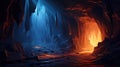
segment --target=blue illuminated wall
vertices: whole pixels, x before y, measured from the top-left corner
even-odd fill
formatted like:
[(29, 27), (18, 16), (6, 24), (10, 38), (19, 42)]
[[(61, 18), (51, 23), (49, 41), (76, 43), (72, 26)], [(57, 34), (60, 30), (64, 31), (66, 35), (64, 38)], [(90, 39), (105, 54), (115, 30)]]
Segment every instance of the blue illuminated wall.
[(19, 28), (15, 25), (15, 40), (21, 42), (22, 42), (24, 48), (26, 52), (30, 54), (30, 53), (34, 52), (35, 53), (38, 49), (41, 52), (45, 52), (43, 51), (50, 53), (62, 53), (66, 51), (71, 47), (69, 43), (70, 38), (69, 40), (68, 36), (66, 36), (67, 32), (65, 32), (65, 20), (63, 18), (62, 14), (58, 11), (56, 7), (48, 3), (43, 0), (26, 0), (25, 3), (24, 19), (23, 22)]

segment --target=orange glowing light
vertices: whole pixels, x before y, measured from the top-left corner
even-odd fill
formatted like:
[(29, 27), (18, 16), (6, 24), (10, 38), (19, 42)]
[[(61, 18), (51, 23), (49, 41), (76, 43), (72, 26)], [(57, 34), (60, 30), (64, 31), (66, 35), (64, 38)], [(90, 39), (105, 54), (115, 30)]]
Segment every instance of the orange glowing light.
[(86, 52), (91, 53), (95, 50), (93, 49), (99, 44), (97, 43), (102, 41), (102, 35), (100, 29), (97, 24), (94, 18), (91, 18), (87, 16), (88, 17), (81, 17), (79, 18), (78, 27), (78, 36), (76, 36), (73, 40), (73, 41), (76, 46), (76, 48), (77, 52), (82, 53), (88, 53)]
[(43, 55), (39, 55), (36, 57), (40, 60), (41, 59), (47, 59), (59, 57), (58, 55), (50, 54), (41, 54)]
[(102, 40), (101, 35), (102, 37), (100, 30), (97, 25), (98, 24), (94, 23), (92, 24), (93, 28), (93, 31), (90, 32), (89, 37), (90, 44), (95, 47), (97, 46), (98, 42), (101, 42)]

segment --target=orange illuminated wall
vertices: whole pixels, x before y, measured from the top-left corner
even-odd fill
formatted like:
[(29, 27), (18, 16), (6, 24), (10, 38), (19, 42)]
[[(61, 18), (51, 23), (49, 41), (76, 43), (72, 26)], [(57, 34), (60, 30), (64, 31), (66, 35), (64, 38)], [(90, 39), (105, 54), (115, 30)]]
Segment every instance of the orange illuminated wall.
[(77, 52), (82, 53), (89, 53), (87, 52), (91, 53), (95, 50), (94, 49), (98, 44), (98, 42), (101, 42), (103, 40), (101, 31), (94, 18), (91, 18), (87, 16), (83, 17), (79, 17), (78, 26), (78, 36), (75, 36), (73, 39), (74, 45), (75, 43), (76, 50)]

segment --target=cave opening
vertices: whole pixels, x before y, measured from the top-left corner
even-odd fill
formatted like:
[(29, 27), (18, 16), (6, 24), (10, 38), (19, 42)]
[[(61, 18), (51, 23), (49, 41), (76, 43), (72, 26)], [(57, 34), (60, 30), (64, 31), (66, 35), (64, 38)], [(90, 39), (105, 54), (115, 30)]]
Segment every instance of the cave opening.
[(76, 48), (76, 51), (80, 53), (80, 54), (83, 53), (93, 53), (94, 49), (94, 48), (98, 46), (98, 43), (103, 41), (104, 37), (101, 30), (100, 26), (98, 25), (96, 20), (95, 19), (88, 16), (84, 16), (86, 17), (79, 17), (78, 26), (78, 36), (76, 36), (73, 40), (74, 43)]

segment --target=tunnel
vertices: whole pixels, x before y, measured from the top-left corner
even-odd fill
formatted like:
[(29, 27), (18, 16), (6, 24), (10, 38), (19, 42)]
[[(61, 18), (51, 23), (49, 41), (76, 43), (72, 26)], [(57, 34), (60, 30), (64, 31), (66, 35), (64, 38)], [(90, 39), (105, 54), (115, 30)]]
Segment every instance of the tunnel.
[(28, 66), (39, 67), (37, 66), (46, 67), (99, 67), (108, 67), (112, 66), (113, 67), (120, 66), (120, 58), (119, 60), (120, 52), (119, 54), (120, 48), (120, 35), (119, 37), (120, 31), (120, 16), (119, 11), (120, 13), (119, 7), (120, 1), (118, 0), (68, 0), (70, 1), (64, 0), (59, 0), (61, 1), (53, 0), (13, 0), (11, 1), (8, 0), (4, 1), (0, 1), (1, 4), (0, 9), (1, 9), (0, 16), (0, 48), (0, 63), (1, 67), (10, 67), (8, 66), (17, 67), (24, 67)]
[(93, 49), (98, 46), (98, 43), (103, 41), (104, 37), (103, 38), (104, 33), (103, 35), (99, 26), (94, 18), (90, 18), (89, 16), (84, 16), (86, 17), (82, 17), (78, 18), (79, 22), (78, 20), (78, 36), (76, 36), (73, 40), (75, 47), (76, 45), (76, 50), (80, 53), (87, 53), (85, 52), (91, 53), (95, 50)]

